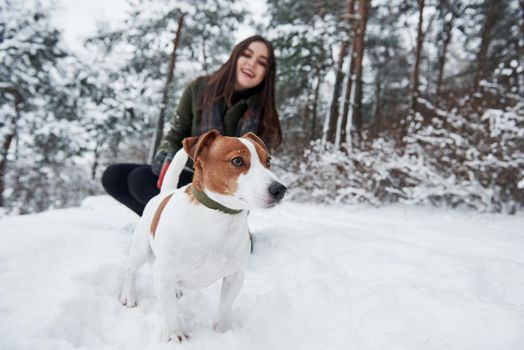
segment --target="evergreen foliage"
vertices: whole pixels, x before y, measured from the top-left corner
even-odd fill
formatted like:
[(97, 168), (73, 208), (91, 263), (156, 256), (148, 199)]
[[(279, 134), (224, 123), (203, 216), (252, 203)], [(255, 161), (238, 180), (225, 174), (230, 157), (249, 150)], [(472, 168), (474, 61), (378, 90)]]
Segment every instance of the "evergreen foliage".
[[(16, 212), (24, 213), (44, 210), (54, 206), (65, 206), (79, 203), (77, 199), (66, 196), (61, 185), (70, 175), (70, 171), (79, 171), (74, 157), (80, 156), (85, 148), (87, 139), (77, 115), (78, 92), (74, 78), (77, 61), (68, 54), (62, 43), (60, 32), (52, 26), (50, 19), (50, 9), (37, 2), (30, 4), (7, 0), (2, 6), (2, 19), (0, 23), (0, 109), (2, 113), (0, 124), (0, 143), (3, 147), (0, 160), (0, 187), (4, 205)], [(88, 188), (83, 188), (81, 192), (83, 196), (92, 192)], [(57, 200), (56, 196), (62, 196), (62, 200)]]
[(435, 116), (427, 124), (421, 114), (417, 114), (411, 118), (405, 149), (399, 149), (394, 142), (380, 138), (372, 140), (362, 148), (350, 153), (343, 149), (335, 149), (332, 144), (325, 145), (316, 140), (304, 154), (304, 158), (296, 171), (282, 174), (291, 184), (293, 198), (300, 200), (313, 200), (324, 203), (366, 203), (377, 206), (386, 202), (399, 202), (468, 208), (481, 211), (513, 213), (524, 204), (524, 99), (505, 111), (490, 108), (475, 122), (469, 116), (437, 109), (425, 100), (426, 109), (433, 111)]
[[(349, 108), (362, 104), (362, 124), (358, 126), (361, 139), (348, 145), (340, 134), (344, 104), (351, 95), (344, 90), (356, 79), (349, 74), (358, 20), (358, 10), (365, 0), (344, 1), (268, 0), (264, 23), (258, 31), (272, 41), (277, 52), (278, 104), (284, 135), (284, 145), (276, 151), (274, 167), (289, 182), (291, 199), (329, 203), (368, 203), (372, 205), (394, 202), (473, 208), (477, 210), (514, 213), (524, 205), (524, 22), (524, 4), (517, 0), (429, 0), (423, 1), (373, 0), (367, 14), (362, 67), (362, 96), (350, 101)], [(184, 86), (199, 75), (213, 72), (223, 62), (238, 39), (232, 35), (253, 16), (232, 0), (165, 1), (157, 0), (129, 0), (130, 9), (124, 25), (101, 29), (86, 42), (90, 55), (78, 58), (64, 46), (60, 31), (49, 21), (55, 9), (47, 3), (0, 0), (0, 147), (0, 206), (3, 213), (26, 213), (78, 204), (86, 195), (103, 192), (98, 181), (105, 166), (117, 162), (146, 162), (156, 120), (162, 108), (162, 95), (178, 19), (185, 14), (175, 72), (166, 103), (168, 122)], [(338, 106), (338, 141), (335, 145), (326, 142), (331, 106)], [(417, 31), (420, 9), (423, 13), (421, 31)], [(339, 69), (341, 48), (348, 48)], [(413, 69), (417, 56), (420, 60), (418, 73)], [(417, 94), (412, 88), (417, 74)]]

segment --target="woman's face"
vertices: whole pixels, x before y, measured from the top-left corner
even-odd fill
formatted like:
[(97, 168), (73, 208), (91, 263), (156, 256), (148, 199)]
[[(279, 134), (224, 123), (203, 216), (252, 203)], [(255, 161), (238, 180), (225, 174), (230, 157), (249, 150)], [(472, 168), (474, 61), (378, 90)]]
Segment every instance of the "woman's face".
[(268, 55), (269, 55), (267, 46), (262, 42), (255, 41), (249, 44), (249, 46), (245, 49), (236, 62), (236, 76), (235, 91), (245, 90), (256, 86), (263, 81), (266, 75), (269, 63)]

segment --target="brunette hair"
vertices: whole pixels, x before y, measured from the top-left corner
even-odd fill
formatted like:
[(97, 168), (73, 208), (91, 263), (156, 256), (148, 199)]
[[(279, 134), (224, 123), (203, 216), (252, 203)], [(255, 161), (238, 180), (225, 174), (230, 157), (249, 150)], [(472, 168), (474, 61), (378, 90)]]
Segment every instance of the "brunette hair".
[(228, 60), (214, 73), (209, 76), (205, 90), (202, 99), (202, 109), (205, 113), (211, 111), (214, 104), (223, 99), (227, 105), (230, 107), (236, 81), (236, 65), (239, 58), (252, 42), (261, 42), (265, 44), (268, 50), (268, 62), (266, 71), (266, 75), (261, 83), (257, 86), (253, 88), (255, 96), (255, 109), (260, 112), (259, 136), (272, 147), (278, 147), (282, 141), (282, 133), (278, 113), (276, 109), (275, 102), (276, 64), (273, 45), (260, 35), (255, 35), (245, 39), (235, 46), (232, 51)]

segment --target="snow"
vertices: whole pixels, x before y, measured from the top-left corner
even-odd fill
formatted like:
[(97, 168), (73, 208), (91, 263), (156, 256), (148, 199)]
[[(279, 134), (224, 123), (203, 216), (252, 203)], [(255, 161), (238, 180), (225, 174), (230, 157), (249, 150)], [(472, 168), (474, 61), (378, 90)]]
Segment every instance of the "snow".
[(158, 343), (161, 319), (153, 294), (151, 268), (148, 263), (139, 271), (137, 282), (138, 308), (128, 309), (119, 304), (118, 295), (123, 276), (123, 263), (137, 217), (107, 196), (86, 198), (81, 207), (0, 219), (0, 349), (382, 349), (490, 349), (524, 349), (524, 215), (483, 214), (398, 205), (379, 208), (311, 205), (288, 202), (270, 211), (251, 212), (249, 219), (255, 240), (255, 249), (247, 271), (245, 284), (233, 308), (234, 330), (223, 334), (213, 331), (212, 324), (218, 301), (219, 283), (200, 291), (188, 291), (182, 299), (183, 321), (191, 339), (182, 345)]
[(53, 16), (53, 22), (62, 30), (64, 40), (70, 48), (79, 54), (87, 55), (87, 50), (83, 45), (84, 40), (90, 36), (95, 34), (98, 26), (110, 27), (116, 30), (124, 21), (126, 13), (130, 10), (127, 0), (114, 0), (110, 1), (102, 0), (57, 0), (58, 7)]

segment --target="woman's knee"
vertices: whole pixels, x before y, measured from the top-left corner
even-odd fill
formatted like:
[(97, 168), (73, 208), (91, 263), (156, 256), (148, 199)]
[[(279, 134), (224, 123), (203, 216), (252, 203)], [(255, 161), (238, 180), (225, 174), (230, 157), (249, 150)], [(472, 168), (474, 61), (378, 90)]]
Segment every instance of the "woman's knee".
[(106, 191), (110, 194), (118, 191), (117, 189), (127, 186), (127, 178), (130, 172), (138, 166), (135, 164), (113, 164), (106, 168), (102, 175), (101, 180), (102, 185)]
[(104, 189), (109, 193), (112, 188), (113, 188), (115, 180), (116, 171), (118, 168), (118, 164), (114, 164), (107, 167), (104, 171), (101, 178), (101, 182)]
[(130, 193), (141, 203), (145, 204), (153, 197), (159, 193), (159, 190), (156, 186), (157, 181), (158, 177), (152, 173), (150, 165), (142, 165), (144, 166), (138, 167), (131, 172), (127, 178), (127, 183)]

